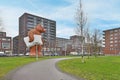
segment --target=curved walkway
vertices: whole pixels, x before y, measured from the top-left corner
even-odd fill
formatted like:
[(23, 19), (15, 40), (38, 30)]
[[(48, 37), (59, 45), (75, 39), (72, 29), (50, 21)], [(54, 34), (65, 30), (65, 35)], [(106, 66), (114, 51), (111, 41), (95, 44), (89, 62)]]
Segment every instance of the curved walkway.
[(8, 79), (11, 80), (79, 80), (81, 79), (77, 79), (74, 77), (59, 71), (59, 69), (58, 71), (55, 65), (55, 63), (61, 60), (66, 59), (70, 59), (68, 58), (59, 58), (57, 59), (50, 59), (42, 61), (35, 62), (25, 66), (17, 70), (13, 73), (12, 72), (12, 76)]

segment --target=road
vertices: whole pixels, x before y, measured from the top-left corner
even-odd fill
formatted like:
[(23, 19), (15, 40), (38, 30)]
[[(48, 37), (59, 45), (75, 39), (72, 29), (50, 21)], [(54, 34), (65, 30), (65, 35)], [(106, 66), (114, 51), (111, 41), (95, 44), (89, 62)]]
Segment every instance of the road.
[(62, 72), (57, 69), (55, 64), (57, 64), (55, 63), (61, 60), (65, 59), (67, 58), (59, 58), (57, 59), (50, 59), (36, 62), (26, 65), (21, 68), (17, 69), (19, 70), (14, 71), (14, 73), (12, 73), (12, 74), (9, 78), (9, 80), (80, 80), (82, 79), (78, 79), (71, 75), (66, 74)]

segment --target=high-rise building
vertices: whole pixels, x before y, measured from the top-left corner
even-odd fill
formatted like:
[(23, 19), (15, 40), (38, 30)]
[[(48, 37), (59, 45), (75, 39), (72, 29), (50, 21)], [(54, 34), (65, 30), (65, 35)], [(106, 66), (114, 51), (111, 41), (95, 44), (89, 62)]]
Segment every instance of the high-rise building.
[(120, 54), (120, 28), (113, 28), (115, 29), (111, 29), (103, 31), (104, 33), (104, 38), (103, 36), (104, 40), (104, 45), (105, 45), (103, 50), (104, 54), (109, 54), (116, 55)]
[(0, 32), (0, 52), (11, 53), (12, 46), (11, 43), (11, 37), (7, 37), (6, 34), (6, 32)]
[(21, 53), (25, 54), (26, 52), (26, 46), (23, 40), (24, 37), (27, 36), (28, 32), (29, 31), (34, 28), (36, 28), (34, 27), (38, 24), (41, 24), (46, 30), (47, 31), (43, 34), (42, 35), (43, 39), (45, 40), (45, 44), (49, 43), (53, 43), (55, 41), (56, 37), (56, 21), (45, 18), (38, 16), (27, 13), (24, 13), (19, 19), (19, 35), (18, 48), (15, 48), (19, 50), (18, 51), (21, 55)]

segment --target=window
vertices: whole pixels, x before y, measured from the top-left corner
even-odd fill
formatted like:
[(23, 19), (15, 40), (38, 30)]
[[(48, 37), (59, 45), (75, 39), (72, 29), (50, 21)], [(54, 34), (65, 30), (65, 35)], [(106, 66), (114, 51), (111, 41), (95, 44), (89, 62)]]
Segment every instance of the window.
[(114, 44), (115, 47), (119, 45), (118, 44)]
[(119, 41), (115, 40), (115, 44), (116, 43)]
[(8, 42), (2, 42), (2, 49), (10, 49), (10, 43)]
[(114, 30), (114, 32), (117, 32), (119, 30)]
[(6, 38), (6, 41), (10, 41), (10, 38)]
[(113, 31), (110, 31), (110, 33), (113, 33)]
[(113, 36), (113, 34), (110, 34), (110, 36)]
[(116, 33), (113, 35), (117, 36), (119, 34)]
[(6, 38), (2, 38), (2, 40), (6, 40)]
[(111, 47), (113, 47), (112, 43), (110, 46)]
[(113, 40), (113, 37), (110, 37), (110, 40)]
[(110, 50), (115, 50), (112, 48), (110, 48)]
[(113, 41), (110, 41), (110, 43), (113, 43)]
[(118, 37), (115, 37), (115, 39), (118, 39)]

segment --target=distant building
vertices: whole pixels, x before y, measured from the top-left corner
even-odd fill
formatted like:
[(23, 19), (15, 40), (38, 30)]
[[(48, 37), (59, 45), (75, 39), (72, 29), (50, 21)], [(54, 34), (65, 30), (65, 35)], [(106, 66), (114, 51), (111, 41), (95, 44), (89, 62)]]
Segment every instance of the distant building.
[(81, 41), (79, 41), (83, 38), (84, 40), (84, 37), (76, 35), (72, 35), (74, 36), (70, 36), (70, 39), (62, 38), (58, 38), (57, 36), (56, 41), (56, 47), (61, 47), (62, 52), (61, 50), (62, 54), (65, 54), (65, 50), (67, 53), (73, 52), (77, 52), (80, 53), (81, 51)]
[(81, 48), (81, 42), (83, 37), (84, 40), (84, 37), (76, 35), (72, 36), (70, 38), (72, 41), (72, 49), (75, 49), (73, 50), (79, 52)]
[(65, 55), (65, 50), (67, 54), (68, 53), (71, 51), (72, 47), (71, 43), (73, 42), (69, 39), (63, 38), (61, 38), (57, 37), (56, 40), (56, 47), (62, 48), (60, 50), (62, 51), (58, 52), (62, 55)]
[(115, 29), (111, 29), (103, 31), (104, 33), (104, 46), (105, 44), (103, 51), (104, 55), (105, 54), (117, 55), (120, 54), (120, 28), (113, 28)]
[(34, 27), (38, 24), (41, 24), (46, 30), (47, 31), (43, 34), (42, 35), (42, 36), (45, 41), (44, 45), (46, 45), (47, 47), (48, 42), (51, 46), (54, 42), (55, 44), (56, 34), (56, 21), (51, 20), (49, 19), (34, 15), (28, 13), (24, 13), (19, 19), (19, 36), (18, 34), (19, 38), (13, 38), (17, 40), (12, 40), (16, 42), (15, 43), (14, 45), (17, 43), (18, 43), (18, 48), (16, 48), (14, 47), (14, 52), (17, 51), (16, 55), (17, 54), (25, 54), (26, 52), (26, 46), (23, 40), (24, 37), (27, 36), (28, 31), (29, 31), (34, 28), (36, 28)]
[(19, 42), (19, 36), (17, 36), (13, 38), (13, 54), (15, 54), (19, 53), (19, 48), (18, 50), (19, 46), (18, 48)]
[(62, 38), (57, 37), (56, 40), (56, 46), (64, 48), (62, 49), (65, 50), (65, 46), (68, 46), (66, 45), (71, 44), (72, 41), (70, 39)]
[(11, 48), (12, 45), (11, 44), (11, 37), (7, 37), (6, 34), (6, 32), (0, 32), (0, 52), (9, 53), (11, 53), (12, 46)]

